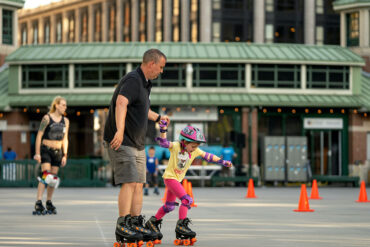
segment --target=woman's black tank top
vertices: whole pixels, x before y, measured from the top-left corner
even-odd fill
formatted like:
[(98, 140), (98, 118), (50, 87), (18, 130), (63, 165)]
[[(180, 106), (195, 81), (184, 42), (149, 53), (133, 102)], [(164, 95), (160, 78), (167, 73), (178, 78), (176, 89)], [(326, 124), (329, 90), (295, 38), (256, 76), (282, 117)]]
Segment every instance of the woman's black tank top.
[(50, 120), (49, 123), (44, 132), (43, 137), (42, 139), (53, 140), (63, 140), (65, 132), (65, 127), (66, 127), (64, 119), (64, 116), (62, 116), (62, 118), (60, 122), (56, 122), (52, 119), (50, 115), (48, 114)]

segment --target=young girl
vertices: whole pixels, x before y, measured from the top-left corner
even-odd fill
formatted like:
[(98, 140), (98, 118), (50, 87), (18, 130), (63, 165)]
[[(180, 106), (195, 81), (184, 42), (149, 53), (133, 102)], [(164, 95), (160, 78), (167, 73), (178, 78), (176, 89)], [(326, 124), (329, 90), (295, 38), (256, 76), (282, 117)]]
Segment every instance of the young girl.
[(161, 134), (160, 138), (156, 138), (160, 146), (170, 149), (170, 159), (167, 167), (163, 175), (164, 180), (167, 190), (167, 195), (165, 204), (161, 207), (160, 207), (155, 216), (153, 216), (147, 221), (146, 226), (158, 234), (160, 240), (164, 236), (159, 232), (159, 227), (165, 214), (173, 211), (178, 204), (176, 201), (176, 197), (180, 199), (181, 203), (179, 210), (179, 218), (175, 230), (177, 239), (194, 239), (197, 234), (188, 227), (190, 220), (187, 216), (187, 213), (193, 201), (191, 197), (186, 193), (181, 183), (187, 171), (195, 158), (200, 156), (208, 162), (212, 162), (221, 164), (227, 167), (231, 167), (233, 163), (221, 159), (215, 155), (202, 151), (199, 147), (200, 143), (205, 143), (206, 141), (203, 135), (199, 129), (191, 126), (186, 127), (180, 132), (179, 142), (169, 142), (166, 138), (167, 126), (166, 122), (161, 121), (160, 126), (160, 130)]

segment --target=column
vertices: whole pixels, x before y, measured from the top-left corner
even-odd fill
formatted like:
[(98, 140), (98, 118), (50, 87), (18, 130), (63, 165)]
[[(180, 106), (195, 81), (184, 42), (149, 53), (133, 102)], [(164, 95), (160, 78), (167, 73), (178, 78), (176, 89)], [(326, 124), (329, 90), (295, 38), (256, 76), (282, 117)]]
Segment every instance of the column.
[(253, 108), (252, 113), (252, 129), (251, 133), (252, 137), (252, 166), (258, 164), (258, 112), (257, 108)]
[(147, 40), (148, 42), (152, 42), (154, 41), (155, 31), (155, 0), (147, 0)]
[(307, 44), (312, 45), (316, 43), (315, 40), (316, 35), (315, 34), (316, 25), (315, 20), (316, 11), (315, 10), (315, 0), (305, 0), (304, 5), (304, 43)]
[(188, 42), (189, 40), (189, 17), (190, 13), (189, 4), (189, 0), (181, 0), (181, 41), (184, 42)]
[[(18, 14), (16, 10), (14, 10), (13, 13), (13, 20), (12, 24), (13, 34), (12, 33), (13, 37), (12, 37), (13, 39), (13, 43), (14, 47), (18, 47), (18, 33), (17, 29), (18, 23)], [(2, 34), (2, 30), (0, 30), (1, 35)], [(2, 11), (0, 8), (0, 12), (2, 13)], [(2, 41), (2, 38), (1, 39)]]
[(131, 9), (131, 41), (133, 42), (138, 41), (138, 37), (139, 23), (138, 25), (139, 17), (139, 1), (132, 1), (131, 4), (132, 4)]
[(53, 44), (54, 44), (56, 39), (55, 40), (56, 36), (55, 38), (56, 30), (56, 16), (55, 14), (50, 16), (50, 43)]
[(44, 29), (45, 31), (44, 26), (44, 17), (40, 17), (38, 20), (38, 38), (39, 44), (43, 44), (44, 42), (44, 34), (45, 36)]
[(94, 7), (91, 3), (89, 6), (88, 4), (88, 42), (93, 42), (94, 32)]
[[(0, 23), (1, 23), (0, 28), (0, 44), (2, 44), (2, 31), (3, 33), (2, 27), (3, 29), (2, 21), (3, 17), (2, 16), (2, 11), (3, 13), (1, 6), (0, 7), (0, 18), (1, 22)], [(16, 30), (18, 29), (13, 29)], [(14, 12), (16, 12), (15, 10)]]
[(34, 32), (32, 22), (33, 21), (29, 20), (27, 22), (27, 44), (31, 45), (32, 43), (33, 45), (33, 30)]
[(120, 0), (116, 0), (116, 40), (117, 42), (121, 42), (122, 40), (122, 36), (123, 28), (122, 30), (123, 24), (123, 13), (122, 1)]
[(164, 42), (168, 42), (172, 41), (172, 18), (172, 7), (171, 0), (164, 0), (164, 9), (163, 24), (164, 38)]
[(69, 12), (65, 11), (63, 12), (62, 13), (62, 43), (67, 43), (68, 41), (68, 34), (69, 26), (68, 13)]
[(255, 43), (264, 43), (265, 39), (264, 40), (265, 34), (264, 36), (265, 24), (265, 1), (263, 0), (254, 0), (254, 12), (253, 23), (254, 21), (253, 28), (253, 38)]
[(81, 42), (81, 10), (78, 8), (76, 8), (74, 14), (75, 12), (75, 43), (77, 43)]
[(340, 44), (342, 47), (346, 47), (346, 42), (347, 44), (346, 39), (347, 35), (346, 24), (346, 13), (342, 12), (340, 14)]
[(108, 21), (109, 16), (108, 11), (108, 1), (103, 1), (102, 4), (102, 42), (107, 42), (108, 40), (108, 30), (109, 32)]
[(211, 40), (211, 36), (212, 16), (212, 4), (211, 0), (201, 0), (200, 3), (200, 15), (198, 20), (200, 23), (200, 41), (203, 42), (210, 42)]
[(360, 34), (359, 41), (359, 46), (362, 47), (369, 47), (369, 9), (361, 9), (359, 13), (359, 29)]
[(244, 148), (242, 150), (242, 157), (241, 162), (243, 166), (249, 164), (249, 157), (248, 146), (249, 148), (248, 136), (249, 130), (248, 132), (249, 121), (248, 116), (249, 112), (249, 108), (247, 107), (243, 107), (242, 110), (242, 133), (245, 135), (246, 139), (246, 144)]

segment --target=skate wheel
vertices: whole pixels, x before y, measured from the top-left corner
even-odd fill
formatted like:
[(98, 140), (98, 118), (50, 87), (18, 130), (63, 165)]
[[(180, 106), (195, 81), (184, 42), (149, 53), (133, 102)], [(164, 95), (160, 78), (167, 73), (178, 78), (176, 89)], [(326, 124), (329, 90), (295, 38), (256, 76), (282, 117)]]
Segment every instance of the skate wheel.
[(127, 247), (137, 247), (136, 243), (127, 243)]
[(113, 247), (124, 247), (124, 245), (119, 244), (121, 243), (115, 242), (113, 245)]
[(190, 245), (191, 241), (190, 243), (190, 239), (185, 239), (183, 243), (186, 247), (187, 246)]
[(148, 241), (146, 244), (147, 247), (153, 247), (154, 245), (155, 244), (151, 241)]
[(192, 244), (196, 242), (198, 240), (196, 238), (192, 238), (191, 241)]
[(138, 240), (137, 246), (140, 247), (145, 243), (141, 240), (139, 242)]
[(182, 243), (183, 242), (179, 239), (175, 239), (174, 242), (175, 245), (181, 245)]
[(154, 241), (154, 244), (161, 244), (161, 240), (157, 239)]

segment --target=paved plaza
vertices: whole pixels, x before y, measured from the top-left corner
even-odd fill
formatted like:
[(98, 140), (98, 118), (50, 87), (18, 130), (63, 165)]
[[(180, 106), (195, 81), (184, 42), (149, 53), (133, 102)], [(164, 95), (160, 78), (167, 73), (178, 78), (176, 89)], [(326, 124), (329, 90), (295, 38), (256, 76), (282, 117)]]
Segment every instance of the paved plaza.
[[(316, 211), (311, 213), (293, 212), (298, 206), (300, 187), (278, 187), (256, 188), (257, 199), (245, 199), (246, 187), (220, 187), (218, 188), (192, 188), (197, 206), (189, 211), (189, 216), (194, 224), (189, 226), (197, 233), (198, 242), (194, 246), (204, 246), (208, 247), (225, 246), (241, 247), (248, 246), (282, 246), (286, 247), (295, 246), (335, 247), (344, 246), (369, 246), (370, 240), (370, 203), (356, 203), (359, 193), (359, 188), (338, 187), (320, 187), (319, 192), (323, 200), (310, 200), (310, 208)], [(58, 210), (58, 215), (38, 216), (32, 215), (36, 194), (36, 189), (26, 188), (0, 188), (0, 246), (74, 246), (105, 247), (112, 246), (115, 240), (114, 229), (117, 216), (117, 202), (118, 188), (61, 188), (56, 191), (54, 203)], [(177, 210), (164, 217), (162, 228), (163, 236), (161, 247), (173, 246), (174, 230), (178, 214)], [(161, 204), (161, 198), (164, 192), (162, 187), (160, 197), (152, 194), (144, 198), (143, 212), (147, 218), (154, 214)]]

